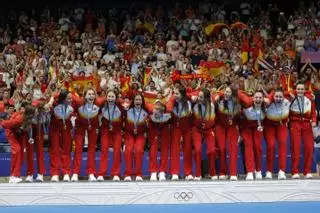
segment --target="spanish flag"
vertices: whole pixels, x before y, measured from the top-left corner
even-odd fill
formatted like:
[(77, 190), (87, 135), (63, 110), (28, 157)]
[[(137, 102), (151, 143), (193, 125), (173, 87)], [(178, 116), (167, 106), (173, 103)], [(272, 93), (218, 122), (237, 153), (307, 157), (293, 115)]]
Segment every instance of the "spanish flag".
[(130, 89), (129, 84), (131, 80), (131, 77), (129, 76), (123, 76), (121, 77), (120, 78), (121, 93), (123, 94), (126, 94), (129, 90)]
[(73, 92), (77, 91), (78, 93), (82, 93), (85, 88), (90, 87), (94, 87), (97, 91), (99, 88), (99, 80), (92, 75), (90, 76), (72, 76), (72, 82), (69, 89), (72, 93)]
[(143, 81), (144, 85), (147, 85), (151, 77), (151, 68), (150, 67), (146, 67), (145, 69), (144, 76), (144, 80)]
[(226, 71), (225, 63), (221, 61), (201, 61), (199, 65), (200, 69), (200, 74), (207, 74), (213, 77), (217, 76)]
[(164, 104), (166, 104), (167, 98), (165, 97), (161, 97), (161, 99), (159, 99), (157, 94), (153, 93), (151, 93), (146, 91), (142, 94), (144, 95), (144, 99), (145, 103), (150, 105), (151, 103), (151, 105), (155, 104), (156, 99), (157, 100), (159, 100)]

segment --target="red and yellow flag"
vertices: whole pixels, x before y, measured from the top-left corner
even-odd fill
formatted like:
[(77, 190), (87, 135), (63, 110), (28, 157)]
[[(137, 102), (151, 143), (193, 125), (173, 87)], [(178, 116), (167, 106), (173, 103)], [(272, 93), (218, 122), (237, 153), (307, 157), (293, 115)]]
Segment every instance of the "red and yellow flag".
[(151, 77), (151, 68), (150, 67), (146, 67), (145, 69), (143, 82), (145, 86), (146, 85), (147, 85)]
[(200, 74), (207, 74), (213, 77), (217, 76), (226, 71), (225, 63), (222, 61), (201, 61), (199, 65), (200, 69)]
[(71, 92), (75, 92), (75, 91), (81, 94), (85, 88), (90, 87), (94, 87), (97, 91), (99, 88), (99, 80), (92, 75), (90, 76), (72, 76), (72, 82), (69, 89)]

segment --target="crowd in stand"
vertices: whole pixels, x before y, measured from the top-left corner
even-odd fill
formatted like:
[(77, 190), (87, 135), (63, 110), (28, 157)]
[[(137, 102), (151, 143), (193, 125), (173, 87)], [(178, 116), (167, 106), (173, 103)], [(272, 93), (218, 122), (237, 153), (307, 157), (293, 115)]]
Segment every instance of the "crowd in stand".
[[(87, 172), (89, 181), (103, 181), (108, 169), (109, 146), (113, 148), (113, 163), (111, 174), (114, 181), (120, 181), (121, 154), (124, 154), (125, 168), (124, 181), (142, 180), (142, 166), (145, 143), (149, 144), (150, 166), (150, 180), (179, 180), (180, 150), (184, 158), (184, 175), (187, 180), (201, 180), (201, 142), (206, 142), (210, 179), (237, 180), (238, 143), (243, 140), (247, 180), (261, 179), (262, 141), (263, 135), (267, 144), (267, 169), (265, 178), (272, 179), (275, 148), (278, 144), (279, 164), (278, 179), (286, 179), (286, 150), (291, 148), (292, 162), (292, 178), (300, 178), (299, 161), (301, 140), (304, 146), (304, 178), (312, 178), (311, 168), (318, 123), (317, 115), (320, 108), (320, 71), (310, 57), (304, 64), (299, 64), (302, 53), (320, 51), (320, 6), (318, 2), (302, 4), (290, 14), (284, 13), (277, 5), (242, 2), (238, 10), (229, 11), (227, 3), (217, 4), (201, 0), (196, 6), (177, 3), (170, 7), (159, 4), (155, 6), (147, 3), (141, 9), (133, 5), (125, 9), (92, 9), (80, 5), (72, 8), (56, 10), (46, 8), (42, 11), (9, 11), (10, 15), (0, 27), (0, 110), (1, 140), (11, 145), (11, 166), (9, 183), (21, 182), (21, 166), (26, 152), (27, 170), (26, 181), (31, 182), (34, 174), (33, 155), (36, 149), (37, 167), (36, 181), (43, 181), (43, 176), (49, 168), (52, 181), (58, 181), (61, 173), (64, 181), (78, 181), (82, 160), (82, 153), (85, 142), (88, 151)], [(44, 166), (44, 145), (49, 142), (50, 168)], [(100, 166), (96, 169), (95, 158), (98, 143), (100, 146)], [(219, 173), (215, 168), (215, 161), (218, 156), (220, 160)], [(291, 147), (286, 146), (288, 131), (291, 136)], [(157, 157), (158, 149), (160, 153), (159, 167)], [(192, 171), (193, 159), (197, 168)], [(71, 152), (75, 153), (71, 163)]]

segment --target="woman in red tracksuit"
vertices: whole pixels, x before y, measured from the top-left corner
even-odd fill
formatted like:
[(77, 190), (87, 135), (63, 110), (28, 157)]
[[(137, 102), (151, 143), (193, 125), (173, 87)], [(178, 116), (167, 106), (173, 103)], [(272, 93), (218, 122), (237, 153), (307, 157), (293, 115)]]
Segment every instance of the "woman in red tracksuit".
[(36, 107), (36, 114), (34, 118), (33, 119), (33, 125), (32, 132), (29, 132), (32, 134), (32, 138), (29, 142), (34, 142), (33, 146), (30, 146), (31, 150), (30, 151), (30, 163), (32, 166), (32, 172), (26, 177), (26, 181), (29, 182), (33, 182), (33, 177), (34, 169), (33, 160), (34, 146), (36, 146), (37, 154), (36, 152), (37, 165), (38, 175), (37, 173), (36, 181), (41, 182), (43, 182), (43, 177), (45, 173), (44, 154), (44, 142), (45, 136), (48, 140), (49, 126), (51, 116), (50, 109), (45, 110), (45, 100), (41, 100), (39, 101), (35, 101), (31, 104)]
[(273, 99), (272, 103), (267, 107), (266, 112), (266, 117), (264, 123), (264, 136), (266, 140), (267, 148), (267, 170), (265, 178), (268, 179), (272, 179), (272, 173), (274, 164), (275, 148), (276, 142), (278, 143), (278, 147), (279, 165), (278, 179), (281, 180), (286, 179), (285, 170), (286, 172), (287, 148), (287, 143), (288, 131), (287, 127), (288, 119), (289, 115), (290, 101), (285, 98), (282, 89), (276, 89), (271, 98), (269, 99)]
[(302, 139), (304, 143), (304, 173), (305, 177), (309, 179), (312, 178), (311, 170), (313, 153), (314, 145), (312, 128), (316, 126), (316, 119), (315, 105), (312, 97), (306, 94), (305, 89), (305, 85), (302, 83), (297, 83), (296, 88), (296, 96), (291, 103), (289, 116), (290, 122), (291, 147), (292, 165), (292, 178), (296, 179), (300, 178), (298, 165), (299, 167), (300, 145)]
[(101, 140), (100, 163), (100, 168), (98, 174), (97, 180), (102, 181), (104, 180), (103, 176), (106, 174), (108, 166), (108, 160), (109, 148), (111, 144), (113, 147), (113, 165), (111, 173), (113, 177), (113, 181), (120, 181), (121, 154), (122, 134), (121, 135), (122, 127), (122, 109), (117, 103), (117, 94), (112, 90), (107, 91), (107, 101), (105, 105), (101, 110), (102, 118), (102, 125), (100, 129), (101, 133)]
[(70, 181), (71, 165), (71, 148), (72, 138), (71, 134), (72, 128), (71, 119), (74, 109), (71, 104), (72, 104), (72, 97), (71, 93), (67, 90), (62, 90), (59, 94), (57, 104), (54, 106), (49, 128), (50, 146), (49, 152), (50, 154), (50, 166), (51, 182), (59, 182), (60, 168), (63, 175), (63, 181)]
[(193, 180), (192, 171), (192, 144), (191, 137), (192, 127), (191, 123), (192, 113), (192, 109), (190, 101), (188, 101), (186, 90), (183, 86), (178, 89), (175, 89), (173, 98), (169, 100), (168, 111), (172, 112), (172, 125), (170, 154), (171, 164), (171, 168), (172, 180), (179, 180), (180, 162), (180, 158), (181, 136), (183, 140), (183, 152), (184, 174), (187, 180)]
[(220, 172), (219, 179), (224, 180), (226, 179), (227, 169), (226, 150), (226, 146), (228, 147), (230, 159), (230, 166), (229, 170), (230, 176), (230, 180), (237, 181), (237, 170), (238, 148), (238, 141), (239, 135), (238, 124), (239, 116), (241, 112), (241, 104), (248, 106), (252, 103), (251, 98), (249, 98), (240, 91), (235, 90), (230, 87), (226, 87), (223, 93), (218, 96), (219, 100), (217, 106), (217, 114), (215, 131), (217, 144), (219, 148), (220, 160)]
[(10, 176), (9, 183), (18, 183), (22, 181), (21, 177), (21, 169), (24, 158), (24, 150), (26, 147), (27, 157), (27, 176), (32, 175), (33, 157), (32, 149), (33, 145), (33, 140), (31, 132), (32, 130), (32, 119), (35, 114), (35, 108), (26, 103), (22, 103), (20, 110), (12, 114), (9, 120), (4, 120), (0, 121), (0, 125), (5, 129), (6, 136), (11, 147), (11, 163)]
[[(150, 117), (149, 126), (149, 138), (150, 148), (149, 153), (150, 171), (151, 175), (150, 180), (153, 181), (157, 181), (157, 173), (159, 169), (159, 181), (166, 181), (166, 173), (168, 169), (168, 162), (170, 141), (170, 132), (169, 121), (171, 117), (171, 113), (165, 113), (166, 109), (165, 105), (161, 103), (160, 99), (155, 101), (154, 107), (147, 107), (149, 112), (151, 113)], [(157, 157), (158, 151), (158, 146), (160, 143), (160, 168), (158, 169)]]
[(125, 132), (125, 143), (124, 156), (126, 165), (124, 181), (131, 181), (131, 177), (134, 173), (133, 172), (133, 153), (135, 158), (135, 169), (136, 181), (142, 181), (142, 166), (144, 150), (145, 139), (145, 135), (148, 119), (148, 113), (144, 109), (143, 96), (140, 94), (136, 94), (133, 98), (133, 106), (127, 112)]
[(78, 176), (80, 172), (82, 160), (82, 155), (83, 147), (85, 136), (87, 131), (88, 137), (88, 148), (87, 155), (88, 153), (87, 162), (87, 167), (88, 181), (96, 181), (95, 172), (96, 174), (96, 163), (95, 159), (97, 139), (98, 139), (99, 127), (99, 118), (100, 106), (104, 105), (106, 99), (104, 98), (97, 97), (96, 92), (93, 88), (87, 88), (84, 92), (84, 100), (77, 97), (73, 97), (77, 108), (77, 113), (75, 125), (75, 148), (73, 166), (73, 173), (71, 181), (76, 182), (78, 181)]
[(214, 105), (211, 101), (211, 97), (209, 89), (202, 89), (198, 95), (197, 102), (193, 108), (193, 125), (194, 125), (192, 130), (194, 149), (196, 168), (194, 180), (201, 180), (201, 169), (202, 149), (201, 145), (203, 140), (205, 140), (207, 147), (207, 153), (209, 165), (209, 168), (211, 179), (217, 179), (215, 167), (215, 139), (214, 134), (215, 116), (216, 118)]
[(245, 119), (241, 121), (240, 126), (240, 134), (243, 139), (245, 148), (245, 161), (247, 172), (246, 180), (254, 180), (253, 173), (254, 169), (256, 170), (255, 175), (255, 179), (262, 179), (261, 169), (262, 155), (262, 150), (263, 128), (263, 121), (265, 117), (265, 113), (264, 98), (262, 91), (255, 91), (253, 98), (253, 102), (252, 106), (244, 109), (243, 112)]

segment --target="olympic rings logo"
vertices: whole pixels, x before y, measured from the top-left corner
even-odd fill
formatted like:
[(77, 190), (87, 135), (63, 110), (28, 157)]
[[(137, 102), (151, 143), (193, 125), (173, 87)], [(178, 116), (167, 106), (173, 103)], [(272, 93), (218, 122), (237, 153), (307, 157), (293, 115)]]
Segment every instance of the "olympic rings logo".
[(187, 201), (191, 200), (194, 196), (195, 195), (191, 192), (175, 192), (174, 194), (174, 198), (180, 201)]

